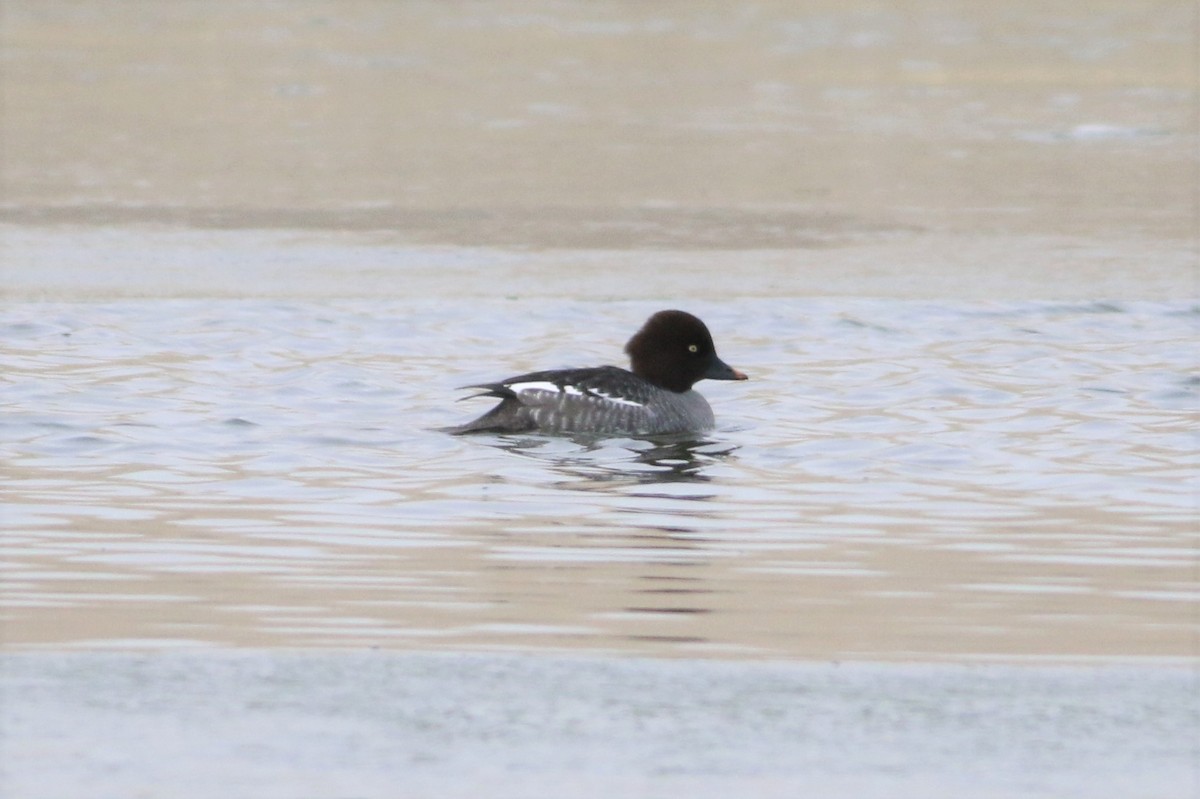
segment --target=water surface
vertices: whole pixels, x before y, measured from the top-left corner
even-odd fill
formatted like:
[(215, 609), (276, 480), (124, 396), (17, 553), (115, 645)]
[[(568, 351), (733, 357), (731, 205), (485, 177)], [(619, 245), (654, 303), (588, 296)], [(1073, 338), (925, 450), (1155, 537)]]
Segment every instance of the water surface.
[(542, 367), (620, 362), (623, 341), (658, 304), (646, 302), (429, 301), (185, 301), (11, 304), (2, 312), (6, 547), (0, 596), (7, 647), (225, 646), (566, 649), (668, 655), (895, 659), (1170, 656), (1194, 654), (1196, 635), (1196, 306), (1185, 302), (966, 303), (791, 298), (689, 303), (711, 326), (723, 359), (752, 375), (750, 383), (701, 383), (718, 416), (718, 429), (692, 440), (574, 439), (528, 435), (455, 438), (436, 431), (486, 409), (483, 399), (456, 405), (456, 386)]
[(1180, 668), (774, 663), (507, 654), (400, 653), (389, 651), (298, 651), (272, 649), (134, 653), (50, 652), (0, 654), (0, 674), (9, 690), (0, 709), (0, 724), (23, 732), (0, 740), (0, 788), (24, 799), (163, 794), (189, 799), (228, 795), (284, 799), (303, 797), (574, 797), (601, 799), (612, 796), (789, 799), (806, 795), (868, 799), (902, 796), (1020, 799), (1186, 797), (1197, 784), (1195, 672)]

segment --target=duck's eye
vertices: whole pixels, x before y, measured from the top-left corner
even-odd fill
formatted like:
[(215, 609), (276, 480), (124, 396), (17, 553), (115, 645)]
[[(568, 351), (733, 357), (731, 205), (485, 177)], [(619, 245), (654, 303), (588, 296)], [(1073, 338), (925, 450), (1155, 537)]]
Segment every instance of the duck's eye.
[(698, 352), (698, 345), (694, 344), (692, 344), (688, 346), (688, 351), (693, 354)]

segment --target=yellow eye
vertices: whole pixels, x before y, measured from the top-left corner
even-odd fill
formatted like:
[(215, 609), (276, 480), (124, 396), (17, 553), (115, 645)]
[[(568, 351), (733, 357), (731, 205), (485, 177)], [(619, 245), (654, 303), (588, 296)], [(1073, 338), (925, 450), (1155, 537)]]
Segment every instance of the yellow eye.
[(692, 344), (688, 346), (688, 348), (689, 352), (693, 353), (697, 353), (698, 351), (698, 345), (694, 344)]

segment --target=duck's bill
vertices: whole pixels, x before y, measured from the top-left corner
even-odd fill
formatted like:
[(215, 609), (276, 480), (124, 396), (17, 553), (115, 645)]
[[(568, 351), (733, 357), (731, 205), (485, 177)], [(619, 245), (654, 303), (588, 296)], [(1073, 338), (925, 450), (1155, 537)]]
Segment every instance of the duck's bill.
[(748, 376), (744, 373), (730, 366), (719, 359), (714, 359), (708, 370), (704, 375), (704, 378), (718, 380), (747, 380)]

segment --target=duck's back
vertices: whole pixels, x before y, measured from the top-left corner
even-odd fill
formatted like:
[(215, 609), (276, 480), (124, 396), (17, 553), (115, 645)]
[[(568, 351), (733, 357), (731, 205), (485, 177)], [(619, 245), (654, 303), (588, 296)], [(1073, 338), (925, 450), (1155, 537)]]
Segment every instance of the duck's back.
[(588, 433), (606, 435), (655, 435), (709, 430), (714, 424), (713, 411), (701, 395), (691, 390), (679, 393), (663, 389), (620, 367), (605, 367), (541, 371), (518, 376), (501, 382), (468, 387), (483, 389), (481, 396), (493, 396), (501, 399), (500, 405), (475, 420), (450, 431), (455, 433), (486, 432), (507, 432)]

